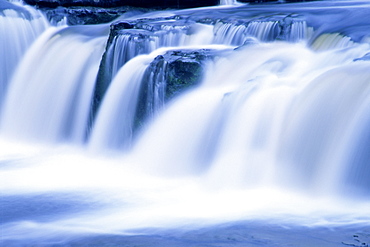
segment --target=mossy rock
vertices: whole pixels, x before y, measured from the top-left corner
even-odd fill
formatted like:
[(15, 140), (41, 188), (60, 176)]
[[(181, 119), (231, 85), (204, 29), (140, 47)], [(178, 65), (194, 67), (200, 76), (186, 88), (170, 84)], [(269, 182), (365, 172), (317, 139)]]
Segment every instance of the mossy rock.
[(169, 51), (162, 55), (157, 56), (149, 65), (146, 71), (142, 82), (138, 100), (135, 121), (135, 128), (140, 128), (147, 120), (156, 115), (167, 102), (199, 84), (202, 79), (204, 71), (204, 63), (215, 56), (215, 50), (201, 49), (199, 50), (191, 50)]
[(178, 58), (173, 61), (170, 61), (168, 65), (166, 90), (165, 99), (166, 101), (170, 99), (179, 94), (185, 90), (199, 83), (200, 80), (203, 74), (203, 68), (202, 64), (203, 60), (207, 57), (198, 53), (196, 57), (190, 58), (186, 56)]

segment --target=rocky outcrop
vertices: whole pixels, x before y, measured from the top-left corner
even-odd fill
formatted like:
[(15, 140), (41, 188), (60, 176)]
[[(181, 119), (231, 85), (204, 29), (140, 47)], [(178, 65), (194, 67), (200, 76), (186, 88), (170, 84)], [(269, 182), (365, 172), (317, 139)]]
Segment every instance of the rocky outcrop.
[(112, 26), (106, 49), (101, 61), (97, 78), (93, 101), (93, 115), (94, 117), (104, 96), (112, 80), (122, 66), (128, 61), (134, 57), (141, 54), (147, 54), (151, 52), (150, 42), (152, 33), (142, 30), (132, 29), (134, 30), (116, 30), (114, 26)]
[(186, 33), (189, 27), (188, 23), (180, 19), (174, 21), (173, 17), (169, 17), (169, 23), (166, 25), (167, 18), (155, 19), (148, 19), (136, 20), (131, 22), (127, 21), (121, 21), (111, 24), (110, 28), (110, 32), (107, 43), (105, 52), (102, 59), (99, 70), (98, 75), (95, 92), (94, 93), (93, 114), (94, 116), (106, 91), (112, 80), (118, 71), (127, 61), (140, 54), (147, 54), (160, 47), (169, 46), (174, 46), (179, 45), (165, 41), (170, 39), (166, 39), (166, 35), (177, 33)]
[(196, 0), (25, 0), (26, 4), (35, 5), (42, 7), (50, 7), (55, 8), (59, 6), (67, 7), (76, 6), (88, 6), (110, 8), (114, 7), (127, 6), (147, 8), (156, 8), (160, 9), (173, 8), (189, 8), (209, 6), (213, 6), (218, 4), (220, 2), (217, 0), (204, 0), (200, 1)]
[(148, 11), (147, 9), (143, 9), (135, 8), (127, 6), (121, 7), (110, 8), (90, 7), (91, 6), (81, 7), (76, 6), (68, 7), (64, 7), (60, 6), (56, 8), (42, 7), (41, 9), (52, 23), (56, 23), (66, 18), (68, 25), (82, 25), (95, 24), (108, 23), (116, 19), (125, 13), (130, 12), (135, 12), (135, 13)]
[(168, 101), (189, 89), (199, 84), (203, 76), (204, 64), (207, 60), (211, 59), (216, 55), (216, 51), (206, 49), (192, 50), (169, 51), (163, 55), (158, 55), (148, 67), (145, 73), (138, 98), (138, 104), (135, 119), (135, 127), (139, 128), (146, 119), (153, 117), (158, 113)]

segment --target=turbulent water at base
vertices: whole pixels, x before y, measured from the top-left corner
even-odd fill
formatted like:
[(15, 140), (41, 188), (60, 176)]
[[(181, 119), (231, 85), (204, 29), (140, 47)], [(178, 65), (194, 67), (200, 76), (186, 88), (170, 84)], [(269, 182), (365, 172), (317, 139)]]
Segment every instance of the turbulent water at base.
[[(365, 1), (337, 1), (268, 5), (234, 5), (229, 1), (222, 1), (223, 6), (184, 10), (155, 12), (124, 17), (110, 24), (75, 26), (52, 26), (33, 8), (0, 0), (0, 81), (1, 85), (0, 144), (0, 202), (1, 246), (25, 246), (62, 244), (70, 238), (90, 234), (144, 234), (149, 228), (188, 229), (246, 220), (265, 220), (282, 224), (313, 226), (370, 225), (370, 19), (370, 5)], [(142, 108), (140, 104), (144, 99), (151, 104)], [(192, 85), (180, 85), (184, 79)]]

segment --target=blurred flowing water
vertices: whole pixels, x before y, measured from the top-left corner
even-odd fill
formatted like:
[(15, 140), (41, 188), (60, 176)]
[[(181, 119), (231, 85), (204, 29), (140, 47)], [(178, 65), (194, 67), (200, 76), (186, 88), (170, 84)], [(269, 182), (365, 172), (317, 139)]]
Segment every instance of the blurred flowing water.
[[(370, 20), (370, 4), (365, 1), (325, 1), (305, 3), (262, 5), (250, 5), (224, 1), (217, 7), (157, 12), (123, 16), (119, 21), (136, 27), (125, 28), (112, 35), (116, 23), (79, 26), (51, 25), (41, 12), (20, 3), (0, 0), (0, 106), (0, 202), (1, 246), (64, 245), (76, 237), (109, 234), (126, 236), (151, 234), (158, 229), (209, 229), (220, 224), (248, 221), (258, 221), (298, 227), (324, 227), (355, 226), (359, 229), (368, 229), (370, 224)], [(203, 54), (212, 50), (213, 56), (201, 63), (203, 73), (199, 83), (166, 100), (166, 78), (170, 64), (163, 63), (159, 69), (152, 64), (170, 54)], [(148, 84), (153, 90), (146, 99), (152, 112), (138, 124), (137, 116), (144, 86)], [(263, 243), (257, 246), (274, 246)]]

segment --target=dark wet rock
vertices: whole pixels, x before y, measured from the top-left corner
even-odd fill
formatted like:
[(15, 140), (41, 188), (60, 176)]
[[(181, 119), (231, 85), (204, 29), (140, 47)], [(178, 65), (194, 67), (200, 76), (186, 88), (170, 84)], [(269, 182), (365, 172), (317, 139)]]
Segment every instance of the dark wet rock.
[(248, 3), (256, 4), (263, 3), (261, 4), (266, 3), (285, 3), (302, 2), (317, 1), (321, 1), (319, 0), (238, 0), (239, 2)]
[(265, 3), (278, 2), (278, 0), (239, 0), (239, 2), (248, 3)]
[[(284, 17), (280, 20), (278, 21), (279, 29), (279, 33), (277, 37), (275, 38), (278, 40), (282, 40), (291, 42), (295, 42), (301, 39), (304, 39), (305, 29), (305, 21), (304, 17), (299, 15), (292, 14)], [(295, 33), (292, 29), (294, 24), (301, 27), (301, 31)]]
[(165, 95), (165, 102), (179, 94), (188, 88), (198, 84), (203, 74), (203, 63), (214, 55), (214, 51), (208, 50), (198, 50), (196, 51), (187, 52), (181, 51), (175, 51), (169, 52), (162, 56), (158, 57), (157, 61), (155, 61), (150, 65), (155, 67), (162, 63), (167, 63), (167, 79)]
[(196, 22), (199, 23), (211, 25), (214, 25), (218, 20), (218, 18), (204, 17), (197, 19)]
[(186, 33), (191, 31), (186, 21), (175, 16), (175, 17), (155, 19), (141, 19), (130, 22), (131, 21), (121, 21), (111, 24), (110, 28), (110, 32), (107, 43), (105, 52), (101, 61), (96, 84), (96, 88), (94, 94), (93, 113), (92, 115), (94, 116), (104, 96), (106, 91), (112, 80), (120, 68), (129, 60), (138, 55), (151, 53), (154, 47), (154, 49), (165, 46), (170, 46), (171, 43), (166, 42), (166, 34), (180, 32)]
[(128, 61), (138, 55), (143, 54), (147, 54), (151, 52), (150, 47), (151, 33), (144, 30), (135, 30), (137, 29), (123, 31), (121, 30), (118, 31), (113, 28), (109, 37), (107, 44), (105, 53), (103, 55), (99, 69), (93, 99), (92, 116), (94, 117), (107, 90), (112, 80), (122, 66)]
[(35, 5), (43, 7), (48, 7), (55, 8), (59, 6), (67, 7), (76, 6), (88, 6), (110, 8), (114, 7), (127, 6), (147, 8), (157, 8), (161, 9), (172, 8), (189, 8), (209, 6), (213, 6), (218, 4), (220, 2), (217, 0), (204, 0), (200, 1), (194, 0), (25, 0), (26, 4)]
[(147, 69), (144, 76), (140, 91), (139, 98), (135, 120), (135, 126), (140, 127), (146, 119), (155, 116), (163, 107), (168, 101), (189, 89), (199, 84), (203, 76), (204, 64), (207, 60), (211, 59), (216, 55), (216, 51), (207, 49), (203, 49), (199, 50), (191, 50), (169, 51), (162, 55), (157, 56), (150, 64)]
[[(122, 50), (126, 48), (123, 44), (116, 44), (117, 40), (123, 37), (128, 37), (125, 41), (127, 46), (129, 45), (131, 55), (121, 56), (119, 63), (119, 67), (117, 69), (130, 59), (137, 55), (151, 52), (152, 50), (148, 47), (151, 42), (161, 39), (161, 43), (156, 44), (158, 48), (166, 45), (166, 34), (172, 31), (172, 32), (179, 31), (188, 32), (189, 28), (189, 22), (182, 20), (175, 16), (174, 17), (151, 19), (140, 19), (132, 21), (120, 21), (110, 24), (110, 31), (106, 48), (105, 57), (110, 61), (103, 61), (106, 64), (112, 63), (112, 58), (107, 58), (113, 54), (109, 54), (110, 50), (116, 45), (121, 45)], [(110, 74), (110, 78), (114, 76), (114, 71), (108, 69), (107, 74)], [(112, 79), (104, 76), (104, 81), (109, 81)]]
[(177, 15), (170, 15), (172, 16), (157, 18), (145, 18), (133, 20), (127, 21), (129, 20), (118, 21), (111, 24), (111, 32), (110, 36), (114, 36), (118, 35), (128, 29), (140, 29), (152, 32), (161, 31), (167, 31), (171, 29), (185, 29), (189, 28), (189, 24), (195, 23), (187, 18)]
[(212, 57), (212, 50), (197, 50), (195, 51), (170, 51), (163, 55), (158, 56), (150, 65), (147, 72), (149, 74), (156, 74), (159, 70), (163, 70), (165, 78), (166, 84), (166, 88), (164, 98), (165, 102), (172, 98), (186, 89), (199, 83), (201, 76), (203, 72), (203, 67), (202, 65), (204, 61)]
[(318, 1), (323, 1), (321, 0), (284, 0), (284, 2), (289, 3), (299, 2), (303, 2)]
[(147, 10), (130, 7), (102, 8), (98, 7), (80, 7), (76, 6), (70, 7), (64, 7), (60, 6), (56, 8), (40, 8), (45, 14), (52, 23), (56, 23), (66, 18), (68, 25), (78, 25), (95, 24), (108, 23), (116, 19), (122, 15), (129, 12), (140, 12), (142, 13), (149, 10)]

